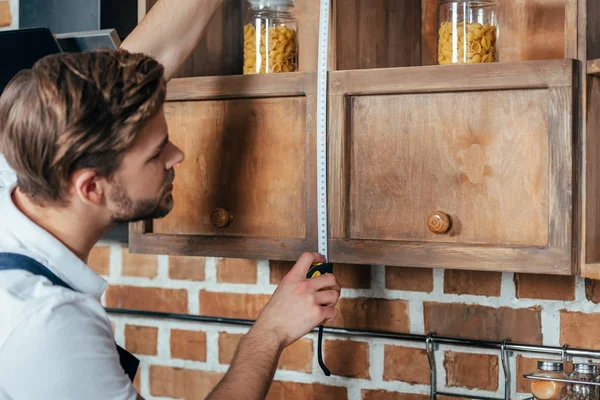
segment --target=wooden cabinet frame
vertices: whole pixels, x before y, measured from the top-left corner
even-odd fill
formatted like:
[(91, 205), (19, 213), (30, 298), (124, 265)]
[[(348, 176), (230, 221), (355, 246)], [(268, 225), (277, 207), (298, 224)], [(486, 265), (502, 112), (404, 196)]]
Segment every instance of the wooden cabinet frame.
[[(536, 273), (573, 274), (573, 221), (578, 220), (573, 215), (574, 175), (573, 146), (576, 136), (574, 102), (578, 68), (575, 60), (556, 60), (479, 65), (469, 68), (439, 66), (397, 69), (341, 71), (331, 73), (330, 84), (329, 156), (330, 224), (330, 259), (334, 262), (490, 270), (521, 271)], [(549, 198), (548, 245), (543, 247), (527, 247), (406, 241), (354, 240), (350, 238), (347, 223), (349, 208), (348, 125), (349, 114), (348, 101), (353, 96), (495, 90), (508, 89), (547, 89), (552, 101), (553, 109), (547, 122), (550, 128), (549, 145)]]
[(218, 235), (176, 234), (153, 233), (153, 221), (144, 221), (131, 224), (129, 241), (130, 251), (139, 253), (170, 254), (193, 256), (213, 255), (218, 254), (223, 257), (280, 259), (291, 260), (298, 258), (303, 252), (315, 249), (317, 245), (316, 188), (316, 73), (297, 73), (291, 74), (199, 78), (188, 78), (172, 80), (168, 85), (167, 102), (190, 101), (271, 98), (278, 98), (303, 96), (306, 102), (305, 179), (306, 237), (299, 239), (265, 238)]

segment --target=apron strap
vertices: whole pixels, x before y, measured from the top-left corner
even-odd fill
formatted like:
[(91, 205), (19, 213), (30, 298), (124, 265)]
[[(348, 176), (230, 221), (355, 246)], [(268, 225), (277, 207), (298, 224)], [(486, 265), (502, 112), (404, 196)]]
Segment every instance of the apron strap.
[[(76, 291), (42, 264), (31, 258), (20, 254), (12, 253), (0, 253), (0, 271), (7, 270), (24, 270), (36, 275), (45, 276), (54, 286), (60, 286), (73, 291)], [(140, 362), (135, 356), (115, 343), (119, 357), (121, 366), (132, 382), (135, 378)]]

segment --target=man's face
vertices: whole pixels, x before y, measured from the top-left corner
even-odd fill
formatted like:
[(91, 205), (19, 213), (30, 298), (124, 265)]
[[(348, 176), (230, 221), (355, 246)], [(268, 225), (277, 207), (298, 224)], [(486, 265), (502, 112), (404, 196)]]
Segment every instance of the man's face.
[(174, 166), (183, 161), (183, 153), (169, 141), (168, 132), (163, 108), (145, 125), (137, 136), (130, 150), (125, 154), (122, 164), (113, 177), (107, 197), (112, 222), (132, 222), (147, 219), (161, 218), (167, 215), (173, 207), (173, 199), (172, 195), (174, 174)]

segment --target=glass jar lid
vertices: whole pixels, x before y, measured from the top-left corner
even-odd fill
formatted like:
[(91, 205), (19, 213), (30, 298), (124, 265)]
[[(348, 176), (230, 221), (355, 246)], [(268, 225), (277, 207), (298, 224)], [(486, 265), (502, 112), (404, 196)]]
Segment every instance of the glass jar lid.
[(573, 364), (574, 370), (575, 372), (583, 374), (596, 374), (597, 372), (597, 368), (596, 366), (592, 364), (580, 363), (575, 363)]
[(563, 369), (563, 362), (551, 361), (544, 361), (540, 360), (539, 362), (538, 360), (538, 369), (544, 371), (562, 371)]
[(294, 5), (294, 1), (296, 0), (247, 0), (252, 6), (257, 7), (281, 7), (279, 6), (288, 7), (293, 7)]

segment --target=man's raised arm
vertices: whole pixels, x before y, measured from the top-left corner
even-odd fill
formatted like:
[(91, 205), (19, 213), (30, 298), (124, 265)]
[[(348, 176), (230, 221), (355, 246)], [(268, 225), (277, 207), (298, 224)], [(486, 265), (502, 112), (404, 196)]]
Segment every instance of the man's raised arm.
[(169, 81), (193, 51), (205, 32), (212, 17), (224, 0), (160, 0), (155, 5), (122, 44), (121, 48), (133, 53), (143, 53), (157, 59), (165, 68), (165, 78)]

